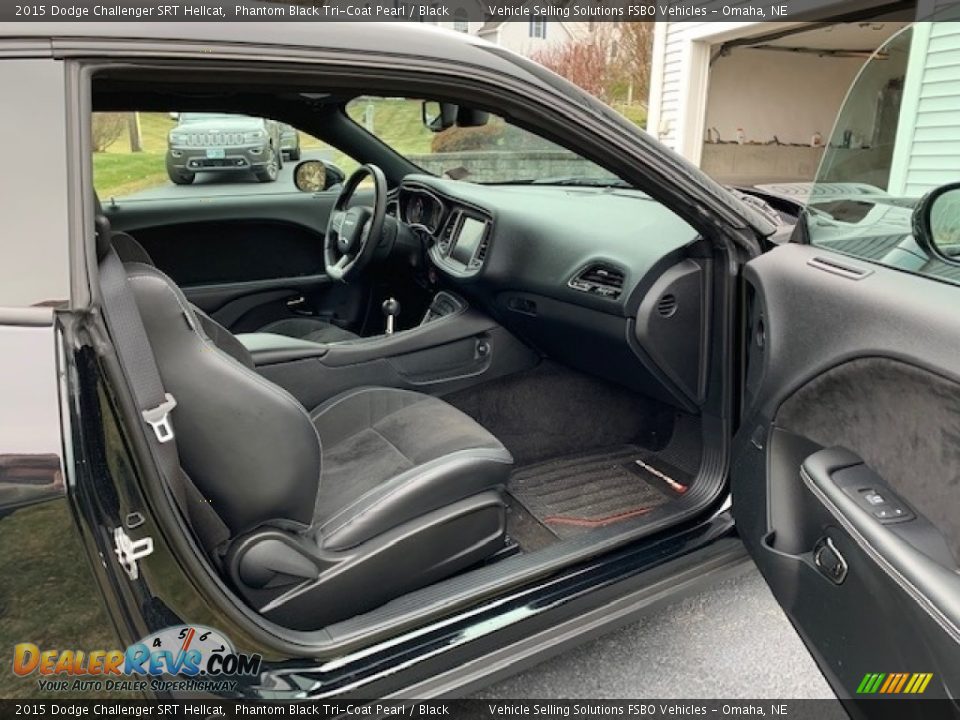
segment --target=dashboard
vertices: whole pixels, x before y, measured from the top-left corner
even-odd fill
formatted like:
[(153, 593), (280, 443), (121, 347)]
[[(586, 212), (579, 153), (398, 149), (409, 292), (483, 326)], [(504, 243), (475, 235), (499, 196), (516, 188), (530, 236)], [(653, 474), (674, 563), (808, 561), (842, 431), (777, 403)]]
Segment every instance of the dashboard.
[(396, 212), (399, 218), (411, 228), (422, 233), (430, 246), (431, 258), (435, 265), (449, 275), (462, 278), (477, 274), (483, 267), (492, 232), (492, 220), (489, 213), (447, 197), (441, 197), (437, 193), (420, 186), (404, 183), (398, 192)]
[(391, 200), (391, 213), (420, 236), (439, 285), (464, 297), (544, 354), (693, 411), (703, 401), (706, 383), (711, 271), (709, 244), (682, 218), (640, 191), (630, 189), (539, 185), (484, 185), (424, 175), (407, 176)]

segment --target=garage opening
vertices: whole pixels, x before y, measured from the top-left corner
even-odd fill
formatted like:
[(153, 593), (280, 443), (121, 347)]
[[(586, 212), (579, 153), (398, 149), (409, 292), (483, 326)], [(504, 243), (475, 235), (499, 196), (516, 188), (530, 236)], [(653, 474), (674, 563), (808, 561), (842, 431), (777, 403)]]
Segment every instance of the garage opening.
[(885, 42), (909, 23), (881, 18), (854, 22), (807, 24), (804, 29), (782, 30), (713, 46), (711, 52), (704, 141), (701, 160), (702, 169), (717, 180), (732, 186), (812, 181), (829, 142), (848, 155), (851, 167), (889, 167), (889, 158), (879, 158), (893, 145), (906, 71), (906, 55), (892, 53), (883, 58), (883, 71), (874, 74), (876, 102), (871, 111), (842, 121), (848, 126), (832, 131), (847, 92), (863, 65)]

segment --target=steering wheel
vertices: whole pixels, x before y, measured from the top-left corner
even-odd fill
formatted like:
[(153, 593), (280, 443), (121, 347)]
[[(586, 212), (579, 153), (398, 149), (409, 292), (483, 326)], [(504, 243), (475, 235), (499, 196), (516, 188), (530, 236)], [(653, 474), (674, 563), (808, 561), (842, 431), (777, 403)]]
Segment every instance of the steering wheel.
[[(347, 282), (357, 277), (371, 261), (382, 238), (386, 213), (387, 185), (384, 174), (375, 164), (365, 164), (358, 168), (348, 179), (335, 203), (331, 213), (324, 241), (324, 253), (325, 271), (330, 278)], [(374, 185), (373, 206), (348, 206), (359, 185), (367, 177), (371, 177)]]

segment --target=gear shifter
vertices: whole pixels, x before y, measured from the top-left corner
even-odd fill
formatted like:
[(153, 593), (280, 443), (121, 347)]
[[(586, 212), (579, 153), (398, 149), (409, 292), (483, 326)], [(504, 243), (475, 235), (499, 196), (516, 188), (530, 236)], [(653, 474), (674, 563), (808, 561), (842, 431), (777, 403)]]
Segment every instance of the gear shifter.
[(386, 318), (386, 328), (385, 333), (390, 336), (394, 331), (395, 318), (400, 314), (400, 304), (395, 298), (391, 297), (383, 302), (382, 306), (382, 310)]

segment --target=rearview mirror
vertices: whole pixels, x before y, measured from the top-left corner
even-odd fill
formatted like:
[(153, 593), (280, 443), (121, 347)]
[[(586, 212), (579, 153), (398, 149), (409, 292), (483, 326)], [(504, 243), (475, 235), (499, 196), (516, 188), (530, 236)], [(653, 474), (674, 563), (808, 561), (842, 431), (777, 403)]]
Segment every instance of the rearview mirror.
[(424, 101), (422, 104), (422, 122), (425, 127), (432, 132), (441, 132), (451, 127), (455, 124), (457, 117), (457, 106), (450, 103), (431, 101)]
[(931, 257), (953, 265), (960, 265), (960, 183), (951, 183), (935, 189), (922, 198), (913, 214), (913, 226), (914, 238), (918, 245)]
[(321, 192), (341, 184), (345, 181), (345, 173), (337, 167), (320, 160), (306, 160), (299, 163), (294, 170), (294, 183), (299, 191), (312, 193)]
[(422, 105), (422, 121), (424, 126), (432, 132), (441, 132), (452, 127), (477, 127), (486, 125), (489, 119), (489, 113), (479, 110), (446, 102), (424, 101)]

